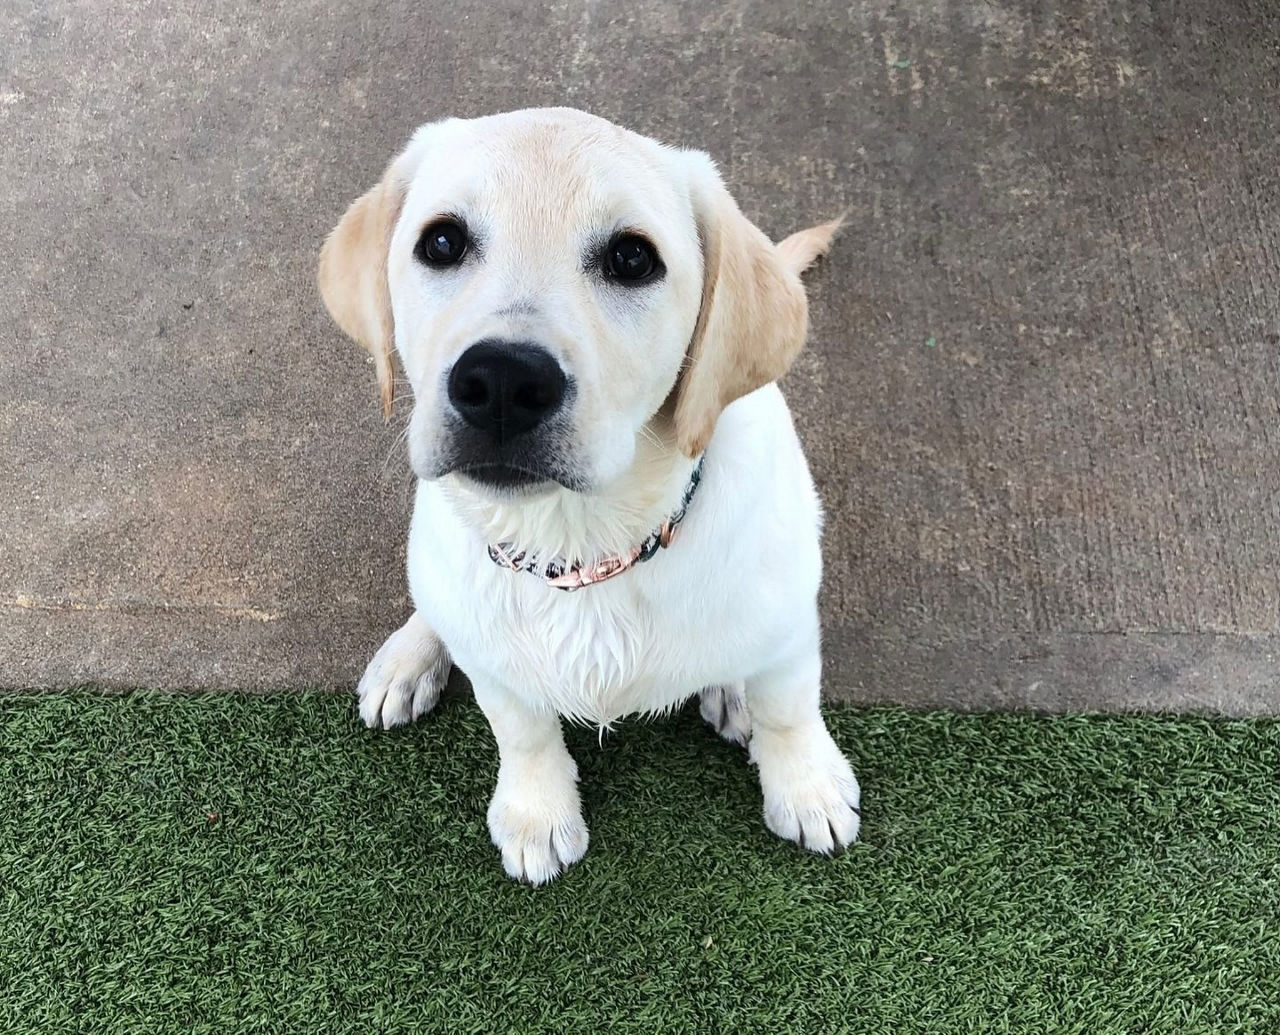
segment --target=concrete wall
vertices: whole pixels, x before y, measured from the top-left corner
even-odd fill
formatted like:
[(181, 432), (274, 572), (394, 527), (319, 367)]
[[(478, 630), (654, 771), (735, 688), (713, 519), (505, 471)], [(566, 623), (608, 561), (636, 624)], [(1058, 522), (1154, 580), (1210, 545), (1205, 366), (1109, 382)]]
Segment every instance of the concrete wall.
[(813, 342), (786, 384), (828, 506), (828, 690), (845, 699), (975, 707), (1279, 710), (1280, 540), (1277, 531), (1280, 15), (1271, 1), (1012, 0), (573, 4), (401, 2), (252, 4), (43, 1), (0, 10), (0, 662), (0, 685), (52, 687), (74, 683), (191, 687), (347, 686), (408, 606), (401, 566), (410, 484), (398, 438), (407, 410), (383, 428), (364, 358), (323, 315), (312, 280), (319, 240), (420, 121), (530, 105), (567, 102), (716, 155), (745, 210), (775, 235), (846, 210), (850, 225), (832, 260), (812, 277)]

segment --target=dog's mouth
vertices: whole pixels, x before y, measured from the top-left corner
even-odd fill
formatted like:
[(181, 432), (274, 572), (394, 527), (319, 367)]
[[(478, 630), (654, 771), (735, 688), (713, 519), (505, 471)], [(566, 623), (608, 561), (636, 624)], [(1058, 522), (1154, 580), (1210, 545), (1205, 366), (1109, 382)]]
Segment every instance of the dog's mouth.
[(505, 499), (538, 495), (560, 487), (575, 492), (584, 492), (589, 486), (572, 459), (571, 440), (566, 430), (560, 427), (542, 428), (535, 434), (521, 436), (510, 442), (496, 443), (456, 420), (450, 423), (439, 451), (425, 456), (416, 454), (413, 440), (410, 444), (410, 459), (419, 478), (429, 480), (455, 474), (461, 482), (492, 496)]
[(509, 491), (528, 490), (545, 486), (549, 483), (561, 481), (550, 472), (534, 467), (504, 463), (470, 463), (454, 468), (456, 473), (487, 488)]

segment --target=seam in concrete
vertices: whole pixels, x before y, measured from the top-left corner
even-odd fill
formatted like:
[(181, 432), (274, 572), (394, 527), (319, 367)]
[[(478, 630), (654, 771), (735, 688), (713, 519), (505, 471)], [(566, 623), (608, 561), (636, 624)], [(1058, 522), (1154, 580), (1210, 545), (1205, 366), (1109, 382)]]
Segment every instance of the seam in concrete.
[(1138, 637), (1142, 636), (1161, 637), (1205, 637), (1225, 639), (1242, 639), (1257, 640), (1277, 637), (1277, 631), (1273, 629), (1256, 630), (1250, 629), (1223, 629), (1219, 627), (1208, 627), (1201, 629), (1188, 630), (1136, 627), (1137, 628), (1079, 631), (1065, 630), (1058, 635), (1071, 636)]
[(108, 612), (143, 615), (178, 612), (191, 613), (209, 613), (227, 617), (247, 619), (262, 622), (276, 621), (285, 617), (283, 612), (266, 610), (249, 606), (214, 603), (204, 604), (191, 604), (143, 601), (108, 601), (98, 602), (68, 599), (51, 600), (34, 598), (20, 593), (15, 599), (0, 603), (2, 607), (11, 610), (28, 610), (56, 612), (73, 611)]
[(871, 641), (879, 640), (917, 644), (965, 643), (979, 646), (984, 645), (995, 647), (1013, 640), (1033, 641), (1073, 638), (1099, 638), (1138, 639), (1143, 637), (1162, 638), (1205, 638), (1229, 640), (1255, 640), (1280, 639), (1280, 631), (1273, 629), (1225, 629), (1212, 627), (1201, 629), (1173, 629), (1154, 627), (1137, 627), (1089, 630), (1025, 631), (995, 632), (986, 635), (972, 634), (933, 637), (926, 635), (915, 635), (895, 630), (884, 630), (861, 638)]

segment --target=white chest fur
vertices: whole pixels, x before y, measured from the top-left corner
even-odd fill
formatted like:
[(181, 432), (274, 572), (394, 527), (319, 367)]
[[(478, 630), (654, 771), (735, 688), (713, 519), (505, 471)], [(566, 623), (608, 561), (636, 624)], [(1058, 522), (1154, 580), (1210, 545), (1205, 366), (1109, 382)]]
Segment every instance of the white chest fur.
[(589, 723), (607, 723), (630, 713), (661, 711), (705, 687), (750, 677), (786, 646), (796, 616), (811, 614), (820, 575), (817, 500), (781, 394), (771, 385), (730, 406), (708, 449), (702, 483), (673, 546), (614, 579), (570, 593), (554, 589), (528, 573), (509, 571), (490, 562), (483, 537), (433, 482), (419, 485), (409, 547), (409, 579), (416, 607), (472, 681), (490, 680), (534, 704)]

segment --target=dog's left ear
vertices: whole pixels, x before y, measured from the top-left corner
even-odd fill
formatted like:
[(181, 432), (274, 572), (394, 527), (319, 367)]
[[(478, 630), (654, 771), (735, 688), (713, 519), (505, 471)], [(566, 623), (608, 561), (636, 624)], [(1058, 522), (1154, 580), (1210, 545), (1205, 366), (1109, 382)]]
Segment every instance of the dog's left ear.
[(321, 249), (318, 277), (321, 294), (327, 310), (342, 330), (373, 354), (384, 417), (390, 419), (394, 397), (393, 353), (394, 349), (394, 328), (387, 270), (390, 241), (408, 189), (402, 157), (393, 162), (377, 185), (352, 203)]
[(683, 373), (676, 389), (674, 422), (679, 448), (692, 458), (706, 449), (721, 411), (733, 401), (783, 376), (802, 346), (807, 332), (807, 299), (798, 274), (828, 248), (840, 221), (799, 232), (776, 245), (744, 216), (729, 193), (710, 158), (699, 152), (684, 152), (690, 178), (690, 194), (703, 248), (704, 278), (701, 306)]

